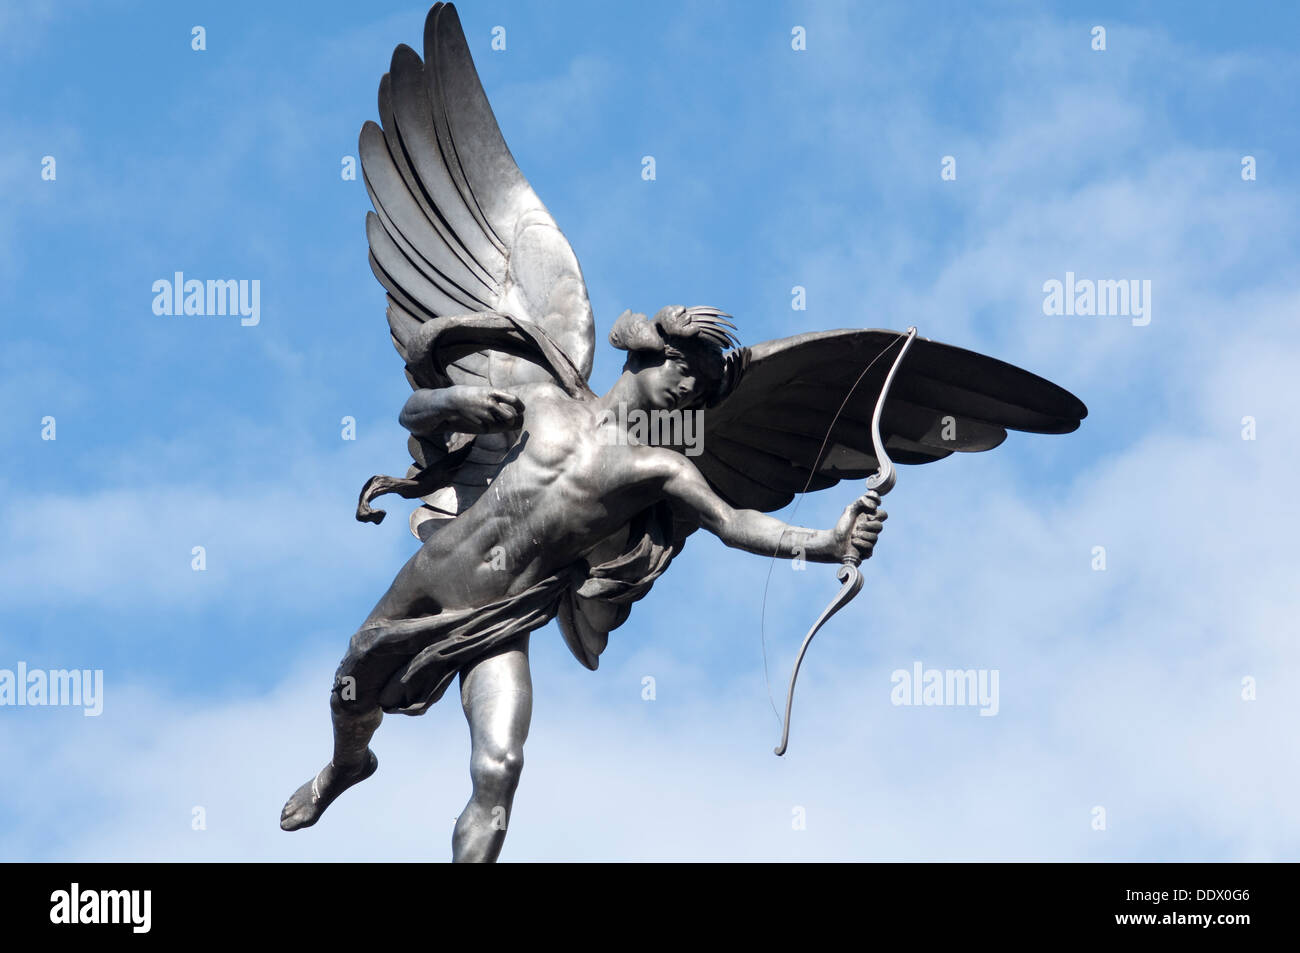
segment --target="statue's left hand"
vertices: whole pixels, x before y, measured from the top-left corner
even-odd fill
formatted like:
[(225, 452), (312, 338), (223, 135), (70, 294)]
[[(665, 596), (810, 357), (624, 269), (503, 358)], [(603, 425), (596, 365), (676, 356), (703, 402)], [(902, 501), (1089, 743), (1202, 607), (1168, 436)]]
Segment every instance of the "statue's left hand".
[(874, 491), (869, 491), (849, 505), (844, 511), (832, 532), (838, 553), (847, 554), (853, 550), (861, 560), (870, 557), (888, 516), (887, 512), (878, 508), (882, 498)]

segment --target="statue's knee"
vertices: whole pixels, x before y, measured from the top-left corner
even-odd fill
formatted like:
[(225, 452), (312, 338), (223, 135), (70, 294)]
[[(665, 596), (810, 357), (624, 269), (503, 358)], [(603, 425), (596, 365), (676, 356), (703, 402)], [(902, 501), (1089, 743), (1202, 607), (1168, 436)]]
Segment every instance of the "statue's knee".
[(523, 768), (523, 753), (521, 748), (502, 748), (488, 751), (475, 751), (471, 763), (471, 773), (476, 789), (498, 792), (506, 794), (513, 793), (518, 784)]
[(364, 693), (359, 692), (356, 680), (346, 676), (336, 680), (330, 695), (330, 707), (333, 715), (352, 719), (377, 720), (382, 719), (382, 712), (375, 699)]

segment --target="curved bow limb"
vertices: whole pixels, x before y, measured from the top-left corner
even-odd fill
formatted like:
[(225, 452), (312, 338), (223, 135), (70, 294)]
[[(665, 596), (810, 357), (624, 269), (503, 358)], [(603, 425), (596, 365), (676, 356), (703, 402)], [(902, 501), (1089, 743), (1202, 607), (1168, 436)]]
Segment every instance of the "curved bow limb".
[(824, 624), (835, 614), (855, 597), (863, 585), (863, 579), (857, 565), (846, 561), (839, 569), (837, 577), (842, 583), (841, 589), (814, 623), (802, 642), (793, 667), (787, 696), (781, 741), (774, 751), (777, 756), (782, 756), (787, 749), (795, 684), (802, 661), (813, 638)]

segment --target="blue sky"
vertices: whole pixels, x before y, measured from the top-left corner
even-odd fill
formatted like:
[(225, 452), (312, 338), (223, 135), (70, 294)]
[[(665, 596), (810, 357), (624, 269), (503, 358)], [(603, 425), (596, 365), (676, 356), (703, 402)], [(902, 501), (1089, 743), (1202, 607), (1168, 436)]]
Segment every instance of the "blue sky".
[[(736, 315), (745, 343), (833, 327), (905, 327), (1030, 368), (1080, 395), (1091, 416), (1068, 438), (1013, 434), (999, 450), (903, 470), (863, 595), (821, 634), (804, 668), (789, 756), (770, 755), (779, 730), (764, 684), (762, 626), (776, 694), (804, 630), (837, 586), (829, 566), (798, 573), (766, 562), (697, 535), (589, 674), (572, 660), (553, 626), (533, 636), (535, 716), (505, 859), (1294, 859), (1300, 849), (1297, 750), (1295, 371), (1300, 345), (1297, 12), (1291, 3), (907, 4), (463, 3), (459, 9), (481, 77), (517, 161), (570, 239), (585, 272), (597, 320), (596, 390), (611, 384), (622, 361), (602, 342), (617, 314), (675, 303), (717, 305)], [(3, 3), (0, 13), (0, 666), (104, 669), (105, 713), (0, 707), (0, 856), (9, 859), (442, 859), (468, 788), (466, 727), (453, 702), (417, 719), (388, 718), (374, 744), (383, 768), (308, 833), (279, 832), (279, 805), (328, 756), (327, 688), (348, 639), (414, 548), (401, 505), (381, 528), (351, 519), (360, 484), (407, 462), (397, 414), (408, 391), (383, 318), (383, 294), (366, 264), (364, 187), (340, 176), (395, 44), (420, 45), (423, 4)], [(1000, 713), (890, 705), (891, 671), (923, 665), (1000, 671)], [(261, 281), (261, 321), (153, 314), (151, 283), (174, 274)], [(1043, 283), (1066, 275), (1152, 281), (1152, 321), (1042, 314)], [(801, 501), (794, 522), (826, 527), (860, 489), (844, 485)], [(807, 311), (791, 310), (792, 286), (807, 288)], [(193, 546), (206, 547), (207, 571), (191, 571)], [(942, 156), (956, 156), (956, 180), (940, 179)], [(357, 440), (340, 439), (342, 417), (356, 418)], [(792, 27), (806, 28), (807, 50), (791, 50)], [(190, 49), (194, 25), (205, 27), (207, 50)], [(1091, 49), (1093, 26), (1106, 27), (1106, 51)]]

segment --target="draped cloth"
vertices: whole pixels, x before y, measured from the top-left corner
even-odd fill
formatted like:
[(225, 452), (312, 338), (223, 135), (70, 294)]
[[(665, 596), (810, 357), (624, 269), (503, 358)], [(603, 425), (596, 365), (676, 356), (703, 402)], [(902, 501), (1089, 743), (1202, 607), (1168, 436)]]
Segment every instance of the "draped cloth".
[(473, 662), (547, 624), (555, 616), (559, 599), (573, 582), (568, 570), (548, 577), (519, 593), (478, 608), (450, 609), (410, 619), (372, 622), (357, 630), (336, 673), (334, 689), (347, 701), (350, 683), (356, 699), (366, 702), (375, 699), (384, 712), (419, 715), (440, 699), (458, 672)]
[[(626, 538), (617, 541), (612, 559), (580, 559), (518, 593), (479, 607), (448, 609), (408, 619), (373, 621), (356, 632), (337, 671), (334, 688), (347, 700), (376, 701), (384, 712), (419, 715), (440, 699), (457, 673), (485, 656), (510, 645), (560, 615), (562, 635), (577, 660), (594, 670), (609, 630), (624, 622), (631, 604), (644, 596), (674, 556), (671, 508), (660, 501), (630, 521)], [(598, 609), (603, 604), (613, 611), (612, 619)], [(594, 626), (586, 619), (604, 620), (605, 625)]]

